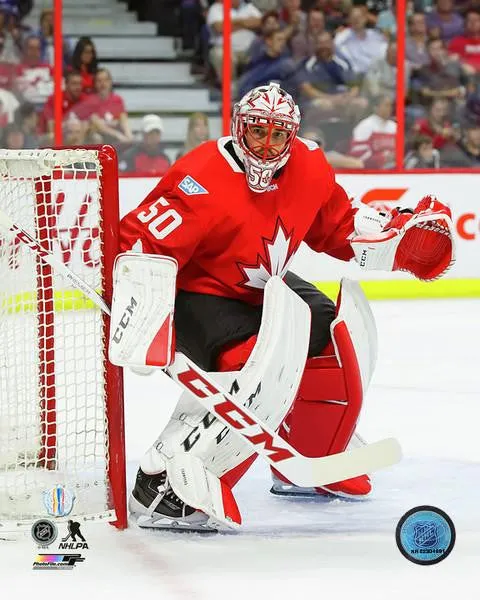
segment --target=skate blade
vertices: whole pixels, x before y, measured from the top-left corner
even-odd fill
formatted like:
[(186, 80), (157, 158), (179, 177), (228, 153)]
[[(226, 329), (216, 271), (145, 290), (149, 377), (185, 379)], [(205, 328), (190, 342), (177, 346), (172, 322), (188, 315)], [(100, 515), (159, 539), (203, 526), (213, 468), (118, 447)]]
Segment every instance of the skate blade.
[(150, 516), (133, 512), (129, 515), (139, 528), (161, 531), (160, 530), (172, 532), (212, 534), (218, 533), (218, 530), (207, 524), (199, 524), (184, 522), (177, 520), (166, 518)]
[(293, 498), (298, 498), (317, 499), (324, 500), (329, 498), (330, 494), (320, 494), (313, 489), (315, 488), (305, 488), (301, 490), (291, 487), (279, 488), (281, 487), (271, 486), (270, 493), (277, 496)]
[(200, 533), (216, 533), (219, 531), (208, 520), (205, 514), (205, 519), (197, 522), (185, 521), (178, 519), (169, 518), (157, 513), (150, 514), (146, 514), (146, 508), (134, 498), (132, 494), (129, 499), (129, 512), (130, 518), (138, 527), (146, 529), (154, 529), (158, 530)]
[(337, 499), (354, 502), (361, 502), (369, 499), (370, 495), (358, 496), (349, 495), (342, 492), (336, 492), (334, 493), (322, 488), (324, 493), (320, 493), (313, 488), (296, 488), (292, 486), (278, 487), (272, 486), (269, 492), (273, 495), (282, 497), (304, 499), (313, 499), (319, 502), (328, 502)]

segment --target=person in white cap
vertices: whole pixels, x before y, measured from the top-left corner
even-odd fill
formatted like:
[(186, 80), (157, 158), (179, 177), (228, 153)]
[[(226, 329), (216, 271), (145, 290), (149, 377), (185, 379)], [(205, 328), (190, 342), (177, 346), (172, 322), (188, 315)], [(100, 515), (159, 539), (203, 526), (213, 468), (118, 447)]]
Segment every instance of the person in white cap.
[(119, 167), (122, 172), (132, 172), (150, 174), (161, 176), (166, 172), (170, 165), (170, 161), (168, 157), (165, 153), (161, 141), (163, 130), (163, 122), (160, 116), (153, 114), (148, 114), (143, 117), (142, 122), (142, 140), (137, 144), (125, 152), (119, 163)]

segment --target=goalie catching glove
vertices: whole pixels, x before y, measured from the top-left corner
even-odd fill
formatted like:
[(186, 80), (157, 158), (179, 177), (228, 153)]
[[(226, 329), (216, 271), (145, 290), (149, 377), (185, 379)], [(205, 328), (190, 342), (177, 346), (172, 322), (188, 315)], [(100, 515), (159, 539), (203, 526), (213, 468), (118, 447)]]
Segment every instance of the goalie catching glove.
[(369, 214), (369, 207), (360, 207), (355, 217), (356, 234), (351, 238), (351, 244), (356, 260), (362, 268), (392, 271), (405, 271), (424, 281), (429, 281), (439, 278), (453, 265), (455, 250), (453, 236), (453, 225), (450, 209), (432, 196), (425, 196), (418, 204), (414, 210), (396, 208), (387, 216), (391, 219), (384, 218), (383, 229), (379, 232), (371, 232), (372, 219)]

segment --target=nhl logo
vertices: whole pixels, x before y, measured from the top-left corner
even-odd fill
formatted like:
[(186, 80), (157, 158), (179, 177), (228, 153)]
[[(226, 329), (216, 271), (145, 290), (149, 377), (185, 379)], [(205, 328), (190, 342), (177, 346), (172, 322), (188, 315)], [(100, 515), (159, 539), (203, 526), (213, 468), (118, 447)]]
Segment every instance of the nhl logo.
[(441, 535), (438, 526), (432, 521), (425, 521), (423, 522), (419, 522), (414, 525), (413, 540), (418, 547), (424, 548), (428, 548), (437, 546)]
[(33, 524), (31, 530), (31, 534), (33, 539), (38, 545), (42, 547), (46, 547), (55, 541), (57, 537), (58, 533), (56, 525), (52, 522), (46, 519), (40, 519)]
[(67, 515), (72, 511), (75, 498), (74, 493), (70, 490), (61, 485), (58, 485), (51, 489), (43, 492), (43, 502), (48, 514), (57, 517), (62, 517)]

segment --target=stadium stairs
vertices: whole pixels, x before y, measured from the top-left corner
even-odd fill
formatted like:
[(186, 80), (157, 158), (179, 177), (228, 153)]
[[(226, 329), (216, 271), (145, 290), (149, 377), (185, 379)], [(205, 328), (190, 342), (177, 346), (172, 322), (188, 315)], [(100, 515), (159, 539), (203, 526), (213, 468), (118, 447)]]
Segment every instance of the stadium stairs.
[[(185, 140), (189, 114), (199, 111), (209, 116), (211, 138), (220, 135), (221, 124), (219, 103), (210, 101), (208, 89), (190, 76), (190, 64), (177, 52), (178, 40), (174, 37), (158, 36), (158, 24), (151, 22), (139, 22), (137, 12), (129, 11), (127, 1), (113, 0), (64, 0), (63, 32), (74, 45), (80, 36), (92, 37), (96, 47), (99, 63), (111, 71), (115, 90), (124, 99), (133, 131), (139, 136), (141, 119), (145, 114), (154, 113), (162, 117), (164, 124), (163, 140), (168, 154), (173, 160)], [(38, 1), (25, 21), (34, 28), (38, 28), (39, 16), (44, 5)]]

